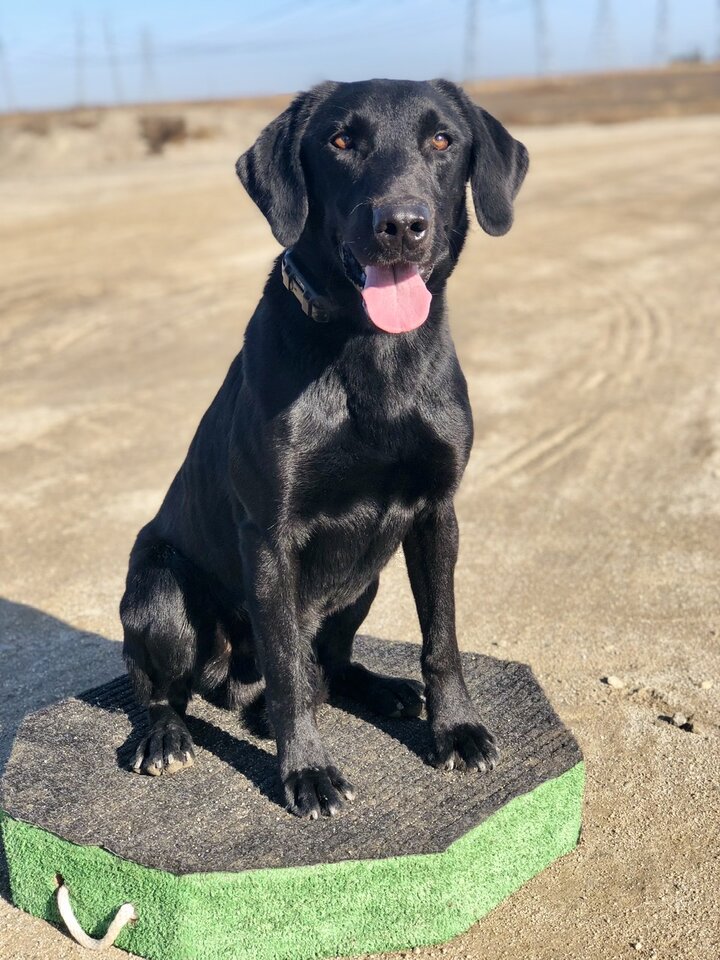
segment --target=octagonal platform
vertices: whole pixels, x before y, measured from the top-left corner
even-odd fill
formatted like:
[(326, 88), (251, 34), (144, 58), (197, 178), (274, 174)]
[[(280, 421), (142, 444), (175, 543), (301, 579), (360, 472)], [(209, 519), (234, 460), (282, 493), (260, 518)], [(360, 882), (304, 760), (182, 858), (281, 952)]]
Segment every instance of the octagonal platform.
[[(579, 747), (552, 709), (528, 666), (473, 654), (462, 655), (467, 686), (485, 722), (496, 734), (502, 757), (493, 774), (441, 772), (426, 764), (431, 744), (426, 720), (381, 720), (348, 703), (322, 707), (318, 725), (331, 754), (356, 789), (356, 799), (333, 819), (298, 820), (283, 810), (272, 741), (255, 738), (232, 714), (195, 697), (187, 721), (196, 745), (196, 766), (175, 776), (141, 777), (126, 769), (140, 736), (143, 718), (125, 677), (26, 717), (19, 731), (3, 781), (2, 828), (15, 904), (57, 924), (56, 876), (67, 883), (79, 921), (87, 932), (101, 936), (120, 903), (130, 901), (139, 919), (120, 933), (118, 947), (156, 960), (295, 960), (387, 951), (443, 941), (466, 929), (527, 880), (577, 844), (581, 820), (583, 768)], [(358, 637), (355, 654), (361, 662), (384, 672), (418, 677), (419, 647)]]

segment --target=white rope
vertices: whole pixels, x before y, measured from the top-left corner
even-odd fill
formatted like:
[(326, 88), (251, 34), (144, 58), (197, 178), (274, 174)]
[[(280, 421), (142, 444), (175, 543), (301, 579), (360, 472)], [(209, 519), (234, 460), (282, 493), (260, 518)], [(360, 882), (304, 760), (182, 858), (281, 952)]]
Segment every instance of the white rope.
[(128, 903), (122, 905), (102, 938), (98, 940), (87, 935), (80, 926), (71, 907), (67, 885), (60, 881), (57, 892), (57, 902), (59, 911), (68, 931), (78, 944), (90, 950), (101, 951), (111, 946), (124, 926), (131, 921), (137, 920), (137, 914), (132, 904)]

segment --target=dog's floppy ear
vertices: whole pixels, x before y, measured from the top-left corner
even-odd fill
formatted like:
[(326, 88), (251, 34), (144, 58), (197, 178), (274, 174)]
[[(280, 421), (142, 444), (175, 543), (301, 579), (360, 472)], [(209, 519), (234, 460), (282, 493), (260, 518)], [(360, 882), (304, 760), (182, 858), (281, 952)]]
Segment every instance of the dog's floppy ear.
[(486, 111), (472, 102), (466, 93), (457, 85), (449, 81), (440, 80), (434, 82), (459, 105), (472, 130), (473, 140), (468, 173), (477, 218), (484, 231), (493, 236), (499, 236), (508, 232), (513, 223), (513, 201), (525, 177), (529, 162), (528, 152), (524, 145), (513, 138), (501, 123)]
[(308, 213), (307, 192), (300, 154), (301, 141), (307, 123), (315, 109), (335, 88), (336, 84), (328, 82), (298, 95), (284, 112), (263, 129), (256, 141), (236, 162), (236, 171), (247, 192), (268, 220), (274, 236), (283, 247), (290, 247), (297, 241), (303, 229)]

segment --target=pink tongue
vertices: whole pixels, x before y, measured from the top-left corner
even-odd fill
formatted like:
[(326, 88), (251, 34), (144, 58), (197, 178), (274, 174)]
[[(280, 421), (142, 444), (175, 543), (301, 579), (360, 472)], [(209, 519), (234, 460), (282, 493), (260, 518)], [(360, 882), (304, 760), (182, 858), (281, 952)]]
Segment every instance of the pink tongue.
[(431, 296), (419, 274), (417, 266), (408, 264), (391, 267), (365, 266), (366, 280), (362, 295), (368, 315), (375, 326), (389, 333), (403, 333), (419, 327), (427, 318), (431, 301)]

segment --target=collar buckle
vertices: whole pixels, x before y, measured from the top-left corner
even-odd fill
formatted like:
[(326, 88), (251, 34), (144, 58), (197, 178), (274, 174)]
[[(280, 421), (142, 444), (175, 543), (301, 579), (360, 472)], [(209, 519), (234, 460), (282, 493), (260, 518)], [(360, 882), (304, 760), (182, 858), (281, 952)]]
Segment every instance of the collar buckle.
[(281, 271), (283, 284), (297, 299), (305, 315), (316, 322), (323, 323), (327, 322), (328, 318), (318, 307), (319, 296), (314, 289), (300, 273), (291, 256), (291, 249), (284, 251), (281, 262)]

